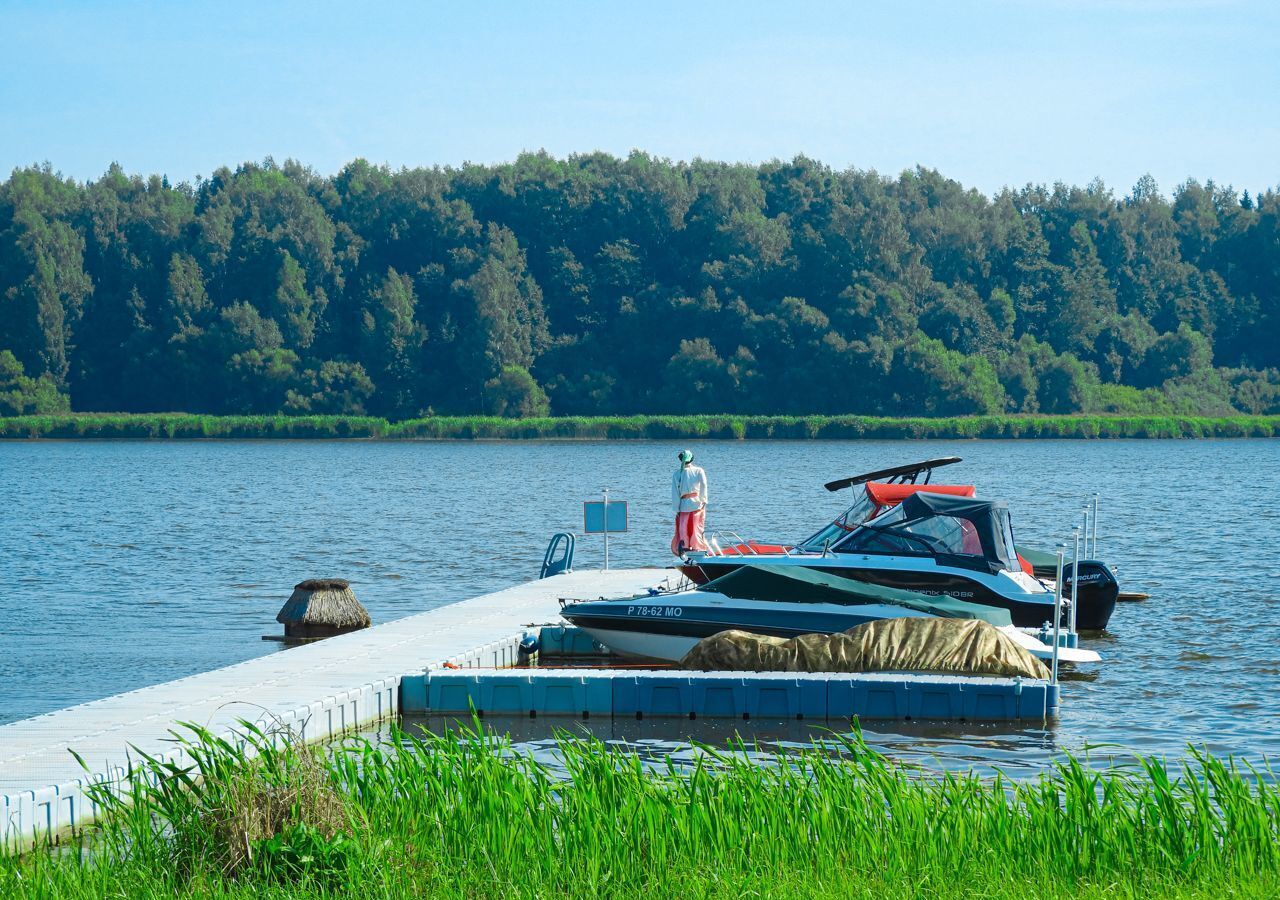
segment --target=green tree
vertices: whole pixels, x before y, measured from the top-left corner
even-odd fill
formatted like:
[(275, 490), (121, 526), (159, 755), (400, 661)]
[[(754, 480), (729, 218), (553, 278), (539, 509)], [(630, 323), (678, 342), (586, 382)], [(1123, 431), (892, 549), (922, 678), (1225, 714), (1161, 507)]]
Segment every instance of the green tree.
[(1006, 397), (992, 364), (982, 357), (972, 357), (947, 349), (941, 342), (918, 333), (913, 341), (904, 347), (895, 369), (895, 408), (889, 411), (897, 415), (944, 415), (993, 414), (1005, 410)]
[(452, 376), (457, 389), (450, 404), (463, 411), (475, 411), (482, 407), (484, 386), (509, 367), (528, 370), (548, 341), (547, 323), (540, 288), (527, 272), (524, 256), (513, 233), (504, 227), (491, 225), (486, 230), (486, 239), (482, 254), (475, 255), (474, 269), (469, 276), (455, 280), (450, 291), (455, 323), (447, 336), (452, 344)]
[(678, 413), (707, 412), (732, 412), (734, 380), (728, 365), (721, 357), (707, 338), (700, 337), (690, 340), (681, 340), (677, 353), (667, 362), (663, 375), (663, 389), (660, 401), (663, 411)]
[(340, 415), (365, 415), (365, 405), (376, 389), (360, 363), (332, 360), (326, 360), (317, 368), (308, 368), (297, 378), (295, 387), (286, 388), (284, 410), (293, 413)]
[(94, 287), (83, 266), (84, 239), (66, 219), (74, 214), (80, 201), (75, 186), (54, 176), (48, 169), (16, 171), (0, 193), (0, 346), (8, 346), (20, 362), (37, 377), (48, 374), (60, 388), (66, 385), (71, 366), (69, 355), (75, 327), (83, 312), (83, 303)]
[(0, 415), (17, 415), (67, 412), (70, 408), (69, 398), (59, 391), (52, 377), (47, 373), (37, 378), (26, 377), (22, 365), (10, 350), (0, 350)]
[(498, 376), (485, 383), (484, 390), (485, 413), (514, 418), (544, 416), (549, 415), (550, 409), (547, 395), (527, 370), (516, 366), (506, 366)]
[(414, 366), (425, 337), (424, 331), (414, 319), (418, 302), (412, 278), (389, 268), (378, 284), (370, 289), (364, 301), (360, 332), (360, 356), (374, 373), (381, 389), (375, 407), (381, 413), (396, 416), (412, 415), (416, 411)]

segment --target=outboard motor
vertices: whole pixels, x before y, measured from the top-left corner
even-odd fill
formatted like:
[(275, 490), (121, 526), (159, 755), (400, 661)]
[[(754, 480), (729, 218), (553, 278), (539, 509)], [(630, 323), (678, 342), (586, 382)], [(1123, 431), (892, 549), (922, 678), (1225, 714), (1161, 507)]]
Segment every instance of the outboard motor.
[[(1115, 575), (1105, 563), (1095, 560), (1081, 560), (1078, 565), (1078, 575), (1080, 598), (1076, 612), (1076, 626), (1078, 630), (1104, 630), (1115, 609), (1119, 592), (1119, 586)], [(1066, 597), (1074, 598), (1075, 586), (1072, 581), (1072, 567), (1066, 564), (1063, 571), (1063, 592)]]

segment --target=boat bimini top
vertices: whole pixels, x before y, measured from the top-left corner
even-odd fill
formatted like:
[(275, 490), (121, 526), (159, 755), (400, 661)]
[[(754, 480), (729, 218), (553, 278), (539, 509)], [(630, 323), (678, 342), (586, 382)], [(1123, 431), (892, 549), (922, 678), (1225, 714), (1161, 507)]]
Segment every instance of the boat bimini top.
[(933, 557), (941, 564), (997, 574), (1002, 571), (1021, 572), (1021, 566), (1014, 546), (1012, 526), (1007, 505), (1004, 501), (984, 501), (961, 496), (928, 492), (916, 492), (903, 499), (896, 507), (861, 525), (829, 548), (833, 553)]

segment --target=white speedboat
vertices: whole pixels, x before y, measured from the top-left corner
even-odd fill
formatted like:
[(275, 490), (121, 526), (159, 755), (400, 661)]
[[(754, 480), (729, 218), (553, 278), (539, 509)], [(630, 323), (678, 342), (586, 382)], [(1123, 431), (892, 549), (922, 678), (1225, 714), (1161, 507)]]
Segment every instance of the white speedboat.
[[(564, 603), (563, 617), (621, 656), (678, 662), (703, 638), (731, 629), (788, 638), (811, 633), (836, 633), (878, 619), (906, 617), (936, 617), (984, 620), (997, 627), (1038, 658), (1049, 660), (1053, 648), (1028, 632), (1013, 626), (1007, 610), (941, 595), (934, 596), (882, 585), (860, 582), (805, 567), (789, 567), (744, 563), (714, 582), (692, 589), (665, 591), (655, 589), (641, 596)], [(1058, 658), (1064, 662), (1097, 662), (1101, 657), (1094, 651), (1062, 646)]]

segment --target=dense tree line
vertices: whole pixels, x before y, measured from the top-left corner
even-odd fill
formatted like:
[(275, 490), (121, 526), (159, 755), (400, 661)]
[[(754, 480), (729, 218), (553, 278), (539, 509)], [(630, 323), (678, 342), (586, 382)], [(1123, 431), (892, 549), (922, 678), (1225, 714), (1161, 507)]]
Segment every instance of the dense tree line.
[(726, 412), (907, 414), (1280, 411), (1280, 192), (1251, 195), (1189, 180), (1166, 199), (1147, 178), (1122, 198), (1101, 184), (1008, 189), (990, 198), (924, 168), (891, 179), (865, 170), (836, 171), (806, 158), (757, 166), (669, 162), (636, 152), (629, 157), (524, 155), (509, 165), (391, 171), (359, 160), (326, 178), (294, 162), (250, 164), (187, 185), (129, 176), (117, 166), (86, 185), (61, 178), (47, 167), (16, 170), (0, 188), (0, 412), (75, 410), (358, 413), (400, 418), (428, 413), (569, 414)]

